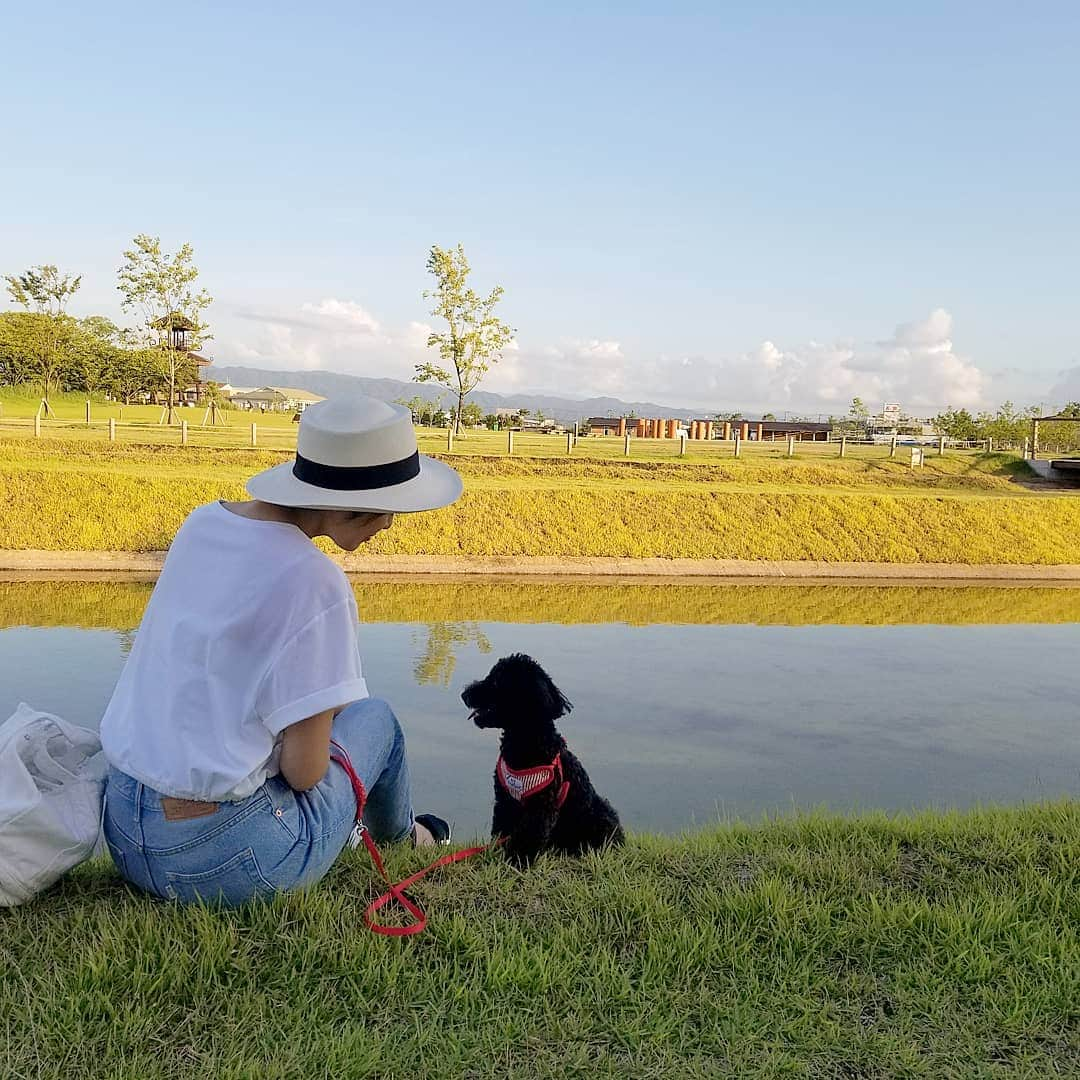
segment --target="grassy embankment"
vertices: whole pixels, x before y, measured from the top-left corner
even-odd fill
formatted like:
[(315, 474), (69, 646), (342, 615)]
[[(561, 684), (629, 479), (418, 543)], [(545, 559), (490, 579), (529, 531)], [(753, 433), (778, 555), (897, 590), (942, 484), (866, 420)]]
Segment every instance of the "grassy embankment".
[[(233, 912), (169, 908), (133, 894), (102, 864), (87, 866), (37, 903), (0, 914), (0, 1012), (5, 1018), (4, 1071), (9, 1076), (214, 1077), (380, 1076), (385, 1077), (972, 1077), (1075, 1077), (1080, 1069), (1080, 803), (849, 821), (827, 816), (713, 828), (684, 839), (635, 836), (624, 850), (577, 862), (543, 860), (523, 876), (492, 856), (442, 872), (415, 890), (432, 917), (428, 932), (416, 940), (376, 939), (359, 927), (359, 913), (377, 887), (364, 855), (352, 852), (316, 890)], [(418, 852), (392, 852), (392, 872), (399, 875), (422, 863)]]
[[(819, 449), (792, 460), (765, 446), (737, 460), (722, 456), (720, 444), (699, 451), (699, 460), (624, 460), (593, 456), (603, 439), (580, 443), (573, 458), (497, 457), (464, 452), (446, 456), (465, 476), (466, 495), (451, 509), (402, 518), (370, 547), (371, 552), (443, 555), (600, 556), (846, 561), (1061, 564), (1080, 562), (1080, 500), (1071, 495), (1034, 493), (1016, 482), (1025, 467), (1010, 455), (946, 454), (917, 471), (888, 456), (887, 449), (868, 449), (841, 460)], [(0, 440), (0, 549), (149, 550), (165, 548), (189, 509), (211, 499), (241, 497), (243, 480), (253, 472), (284, 459), (283, 452), (106, 443), (96, 439), (8, 437)]]

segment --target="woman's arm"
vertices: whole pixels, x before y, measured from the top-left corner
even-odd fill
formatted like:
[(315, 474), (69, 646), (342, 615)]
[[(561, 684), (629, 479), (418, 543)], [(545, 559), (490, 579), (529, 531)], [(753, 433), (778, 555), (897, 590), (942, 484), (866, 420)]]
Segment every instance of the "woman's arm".
[(279, 766), (281, 774), (288, 784), (296, 791), (304, 791), (313, 787), (323, 779), (329, 766), (330, 737), (332, 721), (339, 709), (333, 708), (314, 715), (287, 727), (283, 730)]

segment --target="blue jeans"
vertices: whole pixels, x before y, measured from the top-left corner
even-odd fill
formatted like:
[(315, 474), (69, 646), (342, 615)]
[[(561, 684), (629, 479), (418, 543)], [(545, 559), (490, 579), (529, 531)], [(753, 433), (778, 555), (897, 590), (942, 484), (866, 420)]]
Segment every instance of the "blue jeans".
[[(158, 793), (120, 771), (111, 769), (106, 785), (104, 827), (106, 842), (122, 876), (137, 887), (159, 897), (186, 902), (205, 900), (235, 905), (280, 891), (312, 884), (324, 876), (347, 843), (355, 821), (356, 801), (350, 781), (342, 766), (332, 762), (324, 779), (309, 791), (296, 792), (279, 776), (270, 778), (254, 793), (240, 802), (221, 803), (207, 816), (166, 821)], [(409, 774), (402, 731), (390, 707), (384, 701), (369, 698), (348, 705), (333, 721), (332, 738), (347, 751), (368, 795), (364, 820), (374, 839), (390, 843), (408, 837), (413, 825)]]

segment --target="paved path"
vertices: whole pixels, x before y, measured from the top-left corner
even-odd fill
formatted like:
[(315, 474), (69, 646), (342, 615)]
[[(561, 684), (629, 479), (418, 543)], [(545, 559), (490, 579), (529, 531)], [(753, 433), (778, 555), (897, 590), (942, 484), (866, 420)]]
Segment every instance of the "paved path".
[[(404, 575), (483, 575), (560, 577), (564, 576), (676, 578), (732, 578), (832, 580), (1080, 581), (1080, 565), (987, 565), (715, 560), (645, 558), (450, 557), (352, 554), (335, 558), (349, 573)], [(0, 552), (0, 573), (51, 572), (55, 573), (102, 572), (154, 573), (162, 568), (165, 552), (52, 551), (38, 550), (4, 550)]]

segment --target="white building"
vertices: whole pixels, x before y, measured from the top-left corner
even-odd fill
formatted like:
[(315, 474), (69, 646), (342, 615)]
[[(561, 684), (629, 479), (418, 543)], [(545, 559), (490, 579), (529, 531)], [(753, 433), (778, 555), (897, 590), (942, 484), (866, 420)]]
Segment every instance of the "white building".
[(257, 389), (244, 389), (234, 388), (229, 397), (230, 403), (237, 407), (251, 410), (268, 411), (289, 411), (302, 412), (308, 405), (324, 400), (323, 396), (298, 388), (274, 386), (265, 386)]

